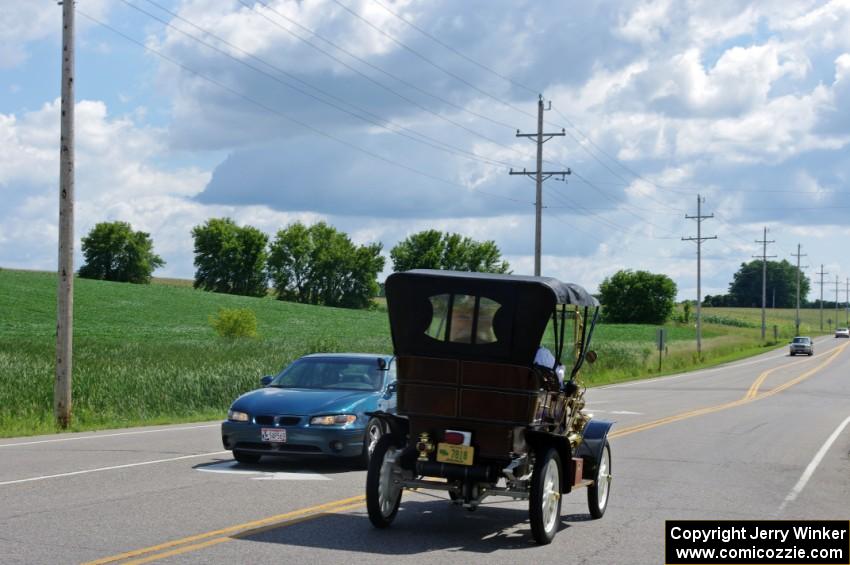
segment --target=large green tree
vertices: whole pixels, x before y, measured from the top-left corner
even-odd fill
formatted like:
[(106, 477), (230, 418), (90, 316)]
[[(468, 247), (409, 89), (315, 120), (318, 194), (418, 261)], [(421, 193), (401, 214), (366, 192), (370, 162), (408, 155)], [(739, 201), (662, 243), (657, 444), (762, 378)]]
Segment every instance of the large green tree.
[(480, 242), (456, 233), (443, 232), (436, 230), (426, 230), (410, 236), (391, 249), (390, 253), (393, 263), (394, 271), (399, 272), (414, 269), (437, 269), (480, 272), (505, 273), (509, 271), (510, 266), (502, 257), (498, 246), (491, 240)]
[(346, 234), (323, 222), (319, 222), (308, 227), (301, 223), (294, 223), (279, 231), (271, 245), (268, 263), (268, 271), (279, 299), (315, 304), (353, 308), (365, 308), (378, 292), (377, 275), (384, 268), (385, 259), (380, 255), (382, 247), (380, 243), (358, 246), (354, 244)]
[[(729, 287), (729, 305), (741, 307), (760, 307), (762, 303), (762, 280), (763, 266), (761, 260), (755, 260), (748, 263), (742, 263), (740, 268), (734, 275)], [(796, 300), (797, 267), (786, 260), (767, 262), (767, 306), (772, 306), (775, 292), (775, 305), (779, 308), (790, 308), (795, 306)], [(804, 303), (809, 291), (810, 285), (808, 278), (801, 273), (800, 280), (800, 289), (801, 303)]]
[(268, 236), (256, 228), (249, 226), (240, 227), (231, 218), (212, 218), (204, 224), (193, 227), (192, 234), (194, 239), (195, 267), (194, 287), (210, 291), (250, 296), (264, 296), (268, 289), (267, 284), (266, 267)]
[(668, 320), (673, 310), (677, 287), (673, 280), (662, 274), (656, 274), (645, 271), (620, 270), (612, 276), (604, 280), (599, 287), (605, 321), (619, 323), (661, 324)]
[(153, 243), (148, 233), (133, 230), (130, 223), (116, 221), (97, 223), (87, 236), (82, 238), (81, 247), (85, 262), (79, 270), (79, 277), (112, 281), (149, 284), (153, 271), (157, 268), (165, 265), (164, 260), (153, 252)]

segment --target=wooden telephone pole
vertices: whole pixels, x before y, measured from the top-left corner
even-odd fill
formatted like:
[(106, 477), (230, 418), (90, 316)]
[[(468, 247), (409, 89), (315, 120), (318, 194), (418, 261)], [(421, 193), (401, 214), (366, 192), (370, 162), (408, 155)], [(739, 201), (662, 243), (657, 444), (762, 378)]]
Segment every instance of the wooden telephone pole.
[(701, 224), (703, 219), (710, 219), (714, 217), (713, 213), (709, 215), (702, 215), (701, 206), (705, 199), (697, 194), (697, 216), (684, 215), (686, 219), (695, 219), (697, 222), (697, 237), (682, 237), (682, 241), (692, 241), (697, 243), (697, 298), (696, 333), (697, 353), (701, 358), (701, 303), (702, 299), (701, 290), (701, 246), (704, 241), (713, 239), (717, 239), (717, 236), (702, 236)]
[(71, 422), (72, 413), (73, 305), (73, 291), (74, 271), (73, 264), (74, 242), (74, 57), (74, 0), (65, 0), (62, 4), (63, 16), (60, 139), (60, 180), (58, 264), (56, 373), (54, 387), (54, 410), (57, 423), (61, 428), (67, 428)]
[(535, 252), (534, 275), (539, 277), (541, 273), (542, 238), (542, 182), (553, 176), (560, 176), (562, 180), (572, 172), (568, 169), (561, 171), (543, 171), (543, 144), (554, 136), (565, 136), (565, 131), (550, 133), (543, 133), (543, 111), (551, 108), (551, 100), (548, 108), (544, 108), (543, 98), (540, 94), (538, 102), (538, 110), (537, 133), (531, 134), (524, 134), (517, 130), (516, 137), (534, 138), (537, 146), (536, 165), (536, 171), (523, 170), (519, 171), (510, 170), (509, 175), (523, 175), (535, 178), (536, 188), (535, 213)]

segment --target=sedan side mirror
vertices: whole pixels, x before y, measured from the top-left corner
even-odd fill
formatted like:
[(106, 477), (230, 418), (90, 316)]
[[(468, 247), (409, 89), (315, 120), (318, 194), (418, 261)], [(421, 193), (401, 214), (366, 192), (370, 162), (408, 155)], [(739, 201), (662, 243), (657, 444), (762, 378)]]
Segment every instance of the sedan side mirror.
[(273, 376), (263, 376), (260, 381), (262, 386), (265, 387), (269, 385), (271, 383), (274, 378)]

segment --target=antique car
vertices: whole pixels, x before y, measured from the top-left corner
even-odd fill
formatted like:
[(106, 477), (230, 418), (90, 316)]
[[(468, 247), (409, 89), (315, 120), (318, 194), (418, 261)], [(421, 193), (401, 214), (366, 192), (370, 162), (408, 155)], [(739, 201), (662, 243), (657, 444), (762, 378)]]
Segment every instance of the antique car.
[[(446, 491), (453, 503), (474, 511), (486, 497), (499, 496), (528, 501), (532, 537), (542, 545), (552, 541), (561, 523), (561, 495), (585, 487), (591, 517), (602, 518), (608, 503), (611, 478), (611, 458), (607, 435), (612, 423), (592, 420), (584, 411), (584, 389), (579, 376), (583, 364), (595, 362), (596, 354), (588, 349), (600, 308), (596, 299), (578, 285), (560, 282), (554, 278), (425, 270), (392, 274), (386, 281), (386, 296), (397, 366), (397, 414), (375, 412), (370, 415), (383, 421), (388, 432), (378, 441), (368, 468), (366, 490), (367, 513), (373, 525), (382, 529), (394, 522), (404, 489)], [(553, 345), (552, 367), (534, 363), (543, 343)]]

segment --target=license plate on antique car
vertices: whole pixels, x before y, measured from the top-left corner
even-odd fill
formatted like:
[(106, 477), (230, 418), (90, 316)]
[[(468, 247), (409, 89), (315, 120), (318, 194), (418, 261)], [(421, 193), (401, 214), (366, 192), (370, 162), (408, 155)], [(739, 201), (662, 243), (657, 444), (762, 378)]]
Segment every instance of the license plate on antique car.
[(279, 443), (285, 443), (287, 440), (287, 436), (286, 429), (271, 429), (261, 428), (261, 437), (262, 441), (266, 442)]
[(473, 465), (474, 448), (470, 446), (444, 443), (439, 443), (437, 447), (437, 454), (436, 458), (438, 462), (466, 465)]

